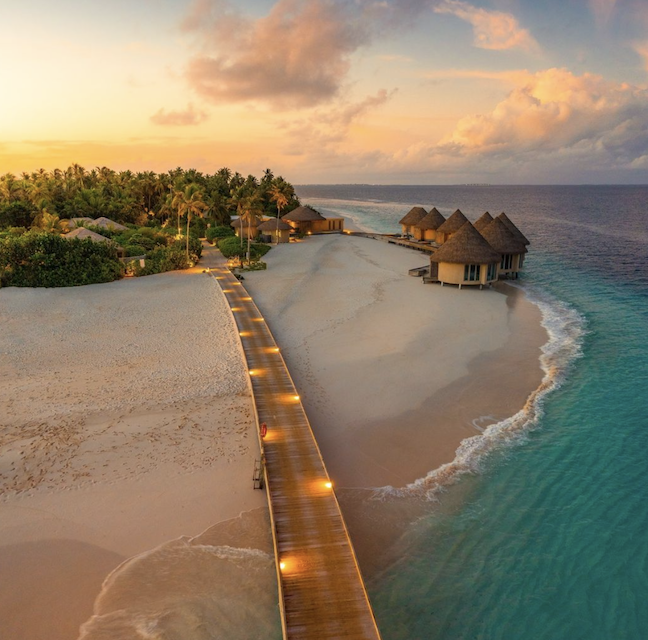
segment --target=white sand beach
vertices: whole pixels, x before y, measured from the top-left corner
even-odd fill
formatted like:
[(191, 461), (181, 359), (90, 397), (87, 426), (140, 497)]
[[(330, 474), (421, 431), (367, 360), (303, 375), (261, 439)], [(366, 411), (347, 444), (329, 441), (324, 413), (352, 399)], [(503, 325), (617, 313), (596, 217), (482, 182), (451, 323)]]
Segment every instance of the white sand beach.
[[(136, 629), (163, 631), (168, 638), (197, 637), (276, 637), (279, 632), (273, 559), (265, 493), (252, 490), (251, 473), (257, 448), (250, 396), (236, 330), (216, 281), (198, 269), (86, 287), (52, 290), (9, 289), (0, 291), (0, 404), (3, 408), (0, 436), (0, 573), (0, 620), (12, 640), (132, 638)], [(367, 489), (389, 485), (401, 488), (452, 459), (461, 441), (494, 422), (516, 413), (540, 382), (539, 347), (547, 340), (538, 309), (518, 290), (506, 285), (484, 291), (427, 285), (407, 275), (407, 269), (425, 264), (424, 254), (364, 238), (329, 235), (275, 248), (267, 255), (268, 271), (246, 274), (245, 283), (271, 326), (297, 385), (338, 493), (363, 570), (370, 576), (416, 512), (421, 501), (369, 502)]]
[[(7, 289), (0, 291), (0, 408), (0, 512), (0, 617), (4, 636), (17, 640), (77, 638), (80, 625), (92, 616), (94, 602), (107, 575), (123, 561), (183, 536), (197, 536), (211, 526), (210, 548), (221, 544), (262, 549), (267, 580), (274, 581), (265, 493), (252, 489), (251, 475), (258, 448), (244, 367), (232, 318), (215, 280), (197, 269), (111, 283), (66, 289)], [(137, 566), (154, 566), (155, 555), (148, 554)], [(99, 602), (98, 613), (109, 613), (106, 603), (115, 593)], [(276, 590), (270, 595), (270, 619), (276, 604)], [(238, 515), (249, 511), (242, 524)], [(153, 568), (148, 579), (157, 580)], [(94, 631), (103, 626), (95, 620)]]

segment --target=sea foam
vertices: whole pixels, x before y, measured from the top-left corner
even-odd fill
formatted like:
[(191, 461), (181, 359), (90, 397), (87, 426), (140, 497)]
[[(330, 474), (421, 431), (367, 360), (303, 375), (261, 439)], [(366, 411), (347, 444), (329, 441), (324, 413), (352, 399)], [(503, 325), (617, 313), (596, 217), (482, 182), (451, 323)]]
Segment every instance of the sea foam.
[(421, 497), (431, 500), (437, 500), (439, 494), (465, 474), (475, 474), (482, 471), (484, 462), (491, 452), (522, 442), (529, 431), (538, 426), (543, 410), (544, 401), (547, 395), (560, 387), (571, 364), (582, 355), (582, 344), (586, 329), (586, 320), (577, 310), (535, 286), (513, 284), (525, 292), (528, 299), (540, 309), (542, 317), (541, 323), (547, 332), (549, 339), (541, 349), (540, 363), (544, 374), (540, 386), (530, 394), (521, 410), (514, 415), (484, 428), (482, 433), (463, 440), (457, 450), (453, 461), (431, 471), (425, 476), (401, 488), (388, 486), (372, 489), (372, 499), (385, 499), (389, 497)]

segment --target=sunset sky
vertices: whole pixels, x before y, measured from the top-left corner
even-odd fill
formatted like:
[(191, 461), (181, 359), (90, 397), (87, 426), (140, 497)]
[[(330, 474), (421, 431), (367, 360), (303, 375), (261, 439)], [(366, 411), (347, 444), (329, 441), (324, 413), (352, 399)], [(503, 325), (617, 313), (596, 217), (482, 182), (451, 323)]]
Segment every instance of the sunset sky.
[(237, 3), (217, 0), (56, 0), (5, 0), (0, 25), (0, 172), (19, 172), (78, 163), (88, 168), (105, 165), (118, 169), (163, 171), (178, 166), (212, 172), (223, 166), (258, 175), (268, 166), (294, 183), (352, 182), (431, 184), (478, 182), (501, 183), (648, 183), (648, 2), (635, 0), (490, 0), (481, 3), (458, 0), (352, 0), (245, 0)]

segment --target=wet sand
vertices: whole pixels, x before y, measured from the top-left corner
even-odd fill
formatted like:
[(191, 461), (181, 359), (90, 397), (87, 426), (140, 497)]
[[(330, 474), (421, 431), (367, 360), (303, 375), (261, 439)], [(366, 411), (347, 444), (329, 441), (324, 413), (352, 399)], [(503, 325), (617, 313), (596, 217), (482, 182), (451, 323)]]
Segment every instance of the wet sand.
[(369, 239), (333, 235), (309, 238), (301, 244), (280, 246), (267, 255), (268, 271), (248, 274), (245, 282), (276, 336), (301, 395), (330, 474), (334, 480), (363, 571), (369, 574), (378, 569), (381, 555), (429, 505), (422, 505), (420, 499), (383, 503), (371, 501), (372, 489), (388, 486), (404, 487), (453, 459), (462, 440), (479, 434), (485, 427), (517, 413), (541, 382), (540, 348), (549, 338), (540, 323), (541, 313), (518, 289), (502, 283), (490, 290), (423, 285), (420, 279), (408, 276), (407, 270), (426, 263), (424, 254)]

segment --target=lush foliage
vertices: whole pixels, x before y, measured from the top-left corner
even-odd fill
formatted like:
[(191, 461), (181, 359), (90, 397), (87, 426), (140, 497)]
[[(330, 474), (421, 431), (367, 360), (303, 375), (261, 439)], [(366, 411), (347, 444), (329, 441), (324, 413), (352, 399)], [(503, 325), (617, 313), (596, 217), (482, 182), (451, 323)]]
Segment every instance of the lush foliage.
[(214, 245), (217, 241), (229, 237), (233, 237), (235, 234), (234, 229), (230, 226), (216, 226), (214, 227), (210, 227), (206, 232), (206, 239)]
[(123, 275), (123, 267), (117, 256), (117, 249), (113, 243), (96, 243), (91, 240), (67, 239), (55, 234), (33, 231), (20, 235), (9, 235), (0, 240), (0, 283), (4, 286), (37, 287), (51, 287), (72, 286), (108, 282), (118, 279)]
[[(193, 169), (185, 170), (179, 168), (160, 174), (149, 172), (134, 173), (130, 171), (117, 172), (105, 167), (88, 170), (75, 164), (64, 170), (46, 171), (42, 169), (33, 173), (24, 173), (18, 177), (11, 174), (0, 175), (0, 229), (11, 227), (41, 227), (43, 221), (51, 227), (54, 221), (44, 216), (45, 212), (61, 221), (84, 216), (95, 218), (104, 216), (121, 223), (168, 225), (181, 229), (186, 228), (188, 210), (180, 194), (186, 194), (190, 186), (191, 214), (194, 220), (201, 217), (213, 225), (229, 225), (230, 216), (251, 208), (265, 215), (275, 216), (279, 207), (283, 214), (299, 205), (293, 187), (281, 177), (275, 177), (268, 168), (260, 180), (251, 175), (246, 178), (225, 167), (213, 174), (205, 174)], [(204, 235), (204, 224), (198, 221), (196, 234)]]
[[(242, 247), (241, 244), (240, 238), (236, 237), (231, 237), (218, 241), (218, 247), (224, 257), (229, 258), (237, 257), (241, 259), (246, 257), (247, 253), (247, 242), (243, 242)], [(250, 257), (252, 261), (256, 261), (266, 254), (271, 249), (268, 245), (256, 243), (252, 243), (250, 247)]]

